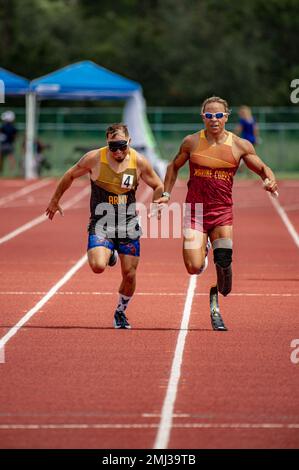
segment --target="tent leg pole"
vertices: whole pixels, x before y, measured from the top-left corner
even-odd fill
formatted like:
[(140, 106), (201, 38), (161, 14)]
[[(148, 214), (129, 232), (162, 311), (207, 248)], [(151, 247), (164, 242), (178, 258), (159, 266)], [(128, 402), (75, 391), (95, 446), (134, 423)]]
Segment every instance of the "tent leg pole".
[(37, 177), (35, 166), (34, 157), (35, 141), (35, 124), (36, 102), (36, 94), (31, 92), (26, 95), (26, 142), (25, 165), (25, 179), (31, 179)]

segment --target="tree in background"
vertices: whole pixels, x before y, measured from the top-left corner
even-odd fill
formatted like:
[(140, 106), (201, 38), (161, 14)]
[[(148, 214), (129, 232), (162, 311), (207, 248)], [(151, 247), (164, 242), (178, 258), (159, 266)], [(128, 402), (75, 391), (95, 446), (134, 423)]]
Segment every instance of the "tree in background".
[(119, 0), (113, 3), (109, 0), (96, 1), (92, 0), (0, 0), (0, 32), (1, 36), (0, 65), (29, 78), (35, 78), (72, 62), (89, 59), (111, 70), (141, 83), (148, 103), (154, 105), (198, 105), (207, 95), (216, 94), (225, 96), (231, 104), (248, 103), (252, 105), (278, 105), (289, 104), (289, 84), (299, 73), (296, 45), (299, 27), (298, 0), (253, 0), (242, 2), (238, 0), (160, 0)]

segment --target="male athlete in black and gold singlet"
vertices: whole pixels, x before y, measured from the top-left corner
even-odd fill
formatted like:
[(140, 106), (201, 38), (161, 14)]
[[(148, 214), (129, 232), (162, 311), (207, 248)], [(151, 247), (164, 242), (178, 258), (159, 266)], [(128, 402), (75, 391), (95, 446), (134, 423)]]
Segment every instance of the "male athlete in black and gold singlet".
[[(189, 206), (190, 217), (184, 228), (183, 256), (187, 271), (191, 274), (201, 274), (207, 266), (207, 255), (209, 246), (211, 241), (214, 252), (214, 259), (217, 275), (217, 286), (211, 288), (210, 295), (211, 315), (212, 325), (215, 330), (226, 330), (219, 311), (218, 300), (218, 291), (225, 296), (231, 291), (232, 283), (232, 231), (233, 217), (232, 208), (233, 204), (232, 197), (233, 178), (242, 159), (250, 170), (258, 174), (266, 184), (265, 189), (277, 195), (277, 184), (272, 170), (258, 157), (252, 144), (248, 141), (239, 137), (225, 129), (229, 114), (229, 107), (225, 100), (214, 96), (205, 100), (202, 106), (201, 113), (205, 128), (191, 135), (186, 136), (181, 145), (178, 153), (168, 167), (164, 183), (164, 190), (163, 197), (156, 201), (161, 204), (167, 202), (178, 175), (178, 171), (188, 160), (190, 172), (186, 202)], [(201, 207), (200, 213), (195, 209)]]
[(90, 212), (88, 247), (88, 259), (91, 269), (96, 273), (102, 273), (108, 265), (112, 266), (117, 263), (118, 253), (121, 262), (122, 280), (119, 290), (119, 300), (114, 317), (114, 327), (126, 329), (131, 328), (125, 313), (127, 307), (134, 293), (136, 284), (136, 271), (140, 254), (140, 231), (135, 205), (135, 192), (140, 178), (153, 189), (153, 202), (161, 196), (163, 188), (162, 182), (149, 163), (146, 158), (130, 147), (130, 140), (127, 127), (123, 124), (113, 124), (106, 129), (107, 146), (89, 152), (82, 157), (79, 162), (68, 170), (60, 181), (46, 211), (47, 216), (52, 219), (57, 211), (62, 212), (59, 201), (63, 194), (71, 185), (73, 180), (89, 172), (91, 185)]

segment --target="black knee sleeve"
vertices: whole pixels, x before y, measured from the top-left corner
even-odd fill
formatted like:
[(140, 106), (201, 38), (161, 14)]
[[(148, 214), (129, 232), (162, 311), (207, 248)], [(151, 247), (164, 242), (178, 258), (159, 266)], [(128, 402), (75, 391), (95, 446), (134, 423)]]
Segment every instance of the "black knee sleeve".
[(232, 249), (228, 248), (215, 248), (214, 251), (214, 262), (216, 267), (217, 275), (217, 286), (220, 293), (224, 296), (228, 295), (230, 293), (232, 286), (232, 270), (231, 266), (232, 260)]
[(228, 248), (217, 248), (215, 249), (214, 250), (214, 263), (219, 266), (223, 268), (227, 268), (232, 262), (232, 249)]

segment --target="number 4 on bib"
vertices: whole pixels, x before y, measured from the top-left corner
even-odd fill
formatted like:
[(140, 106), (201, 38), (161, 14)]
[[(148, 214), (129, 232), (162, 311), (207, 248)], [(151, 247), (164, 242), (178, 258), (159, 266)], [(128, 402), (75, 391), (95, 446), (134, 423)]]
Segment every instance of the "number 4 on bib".
[(121, 187), (127, 189), (132, 188), (134, 180), (134, 175), (124, 174), (123, 175)]

